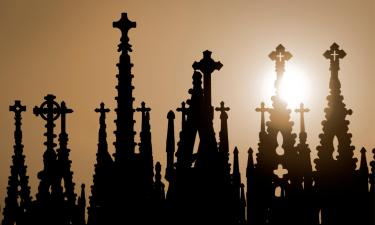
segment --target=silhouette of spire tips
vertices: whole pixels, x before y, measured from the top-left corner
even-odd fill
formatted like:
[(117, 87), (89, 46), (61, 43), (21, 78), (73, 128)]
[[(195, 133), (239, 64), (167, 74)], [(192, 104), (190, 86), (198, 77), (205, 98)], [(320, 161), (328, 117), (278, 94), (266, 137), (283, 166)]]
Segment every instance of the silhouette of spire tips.
[(363, 146), (360, 151), (362, 153), (366, 153), (367, 152), (365, 148)]
[(118, 28), (123, 31), (124, 30), (129, 30), (136, 27), (136, 22), (129, 20), (127, 13), (123, 13), (122, 12), (121, 17), (118, 21), (113, 22), (113, 26), (114, 28)]
[(253, 154), (253, 149), (250, 147), (248, 150), (248, 154)]
[(15, 100), (15, 101), (14, 105), (10, 106), (9, 107), (9, 111), (15, 112), (16, 113), (20, 113), (26, 111), (26, 106), (24, 106), (22, 105), (20, 100)]
[(170, 119), (175, 119), (175, 115), (173, 111), (171, 110), (170, 110), (167, 115), (167, 118)]
[(238, 147), (237, 149), (237, 145), (234, 149), (233, 153), (236, 154), (240, 153), (239, 152)]

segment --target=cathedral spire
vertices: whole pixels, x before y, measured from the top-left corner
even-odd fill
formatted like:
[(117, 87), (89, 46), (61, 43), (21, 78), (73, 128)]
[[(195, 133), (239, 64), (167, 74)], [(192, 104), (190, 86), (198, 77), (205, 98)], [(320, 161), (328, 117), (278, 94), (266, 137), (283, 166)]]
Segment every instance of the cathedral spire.
[(110, 188), (112, 172), (113, 161), (108, 151), (107, 137), (106, 128), (106, 113), (110, 112), (109, 108), (105, 108), (105, 104), (103, 102), (100, 104), (100, 108), (96, 108), (95, 111), (100, 114), (99, 119), (99, 129), (97, 150), (96, 157), (96, 161), (93, 178), (93, 184), (91, 187), (91, 195), (89, 199), (90, 206), (88, 208), (88, 225), (97, 225), (105, 224), (106, 219), (111, 216), (105, 213), (108, 211), (107, 207), (109, 207), (108, 201), (111, 192)]
[(38, 192), (36, 196), (38, 201), (43, 204), (50, 199), (50, 197), (57, 199), (62, 199), (63, 195), (60, 180), (56, 170), (57, 155), (54, 149), (56, 145), (53, 140), (57, 137), (54, 133), (54, 129), (55, 125), (54, 121), (60, 117), (61, 111), (60, 105), (53, 99), (57, 98), (53, 95), (50, 94), (44, 97), (45, 101), (39, 107), (35, 106), (32, 112), (37, 116), (39, 116), (47, 122), (45, 126), (47, 130), (44, 135), (46, 138), (46, 142), (43, 143), (46, 147), (46, 150), (43, 155), (44, 167), (42, 171), (38, 173), (38, 178), (40, 179), (40, 183), (38, 188)]
[(170, 182), (173, 180), (174, 168), (174, 158), (175, 150), (174, 123), (175, 115), (173, 111), (169, 111), (167, 116), (168, 120), (168, 127), (166, 144), (167, 160), (167, 165), (165, 177), (168, 182)]
[(360, 189), (363, 193), (367, 193), (369, 188), (368, 187), (369, 170), (366, 157), (366, 149), (363, 147), (360, 151), (361, 154), (359, 172), (359, 179), (360, 185), (359, 183)]
[[(319, 135), (320, 140), (320, 144), (317, 148), (318, 154), (318, 158), (314, 160), (316, 165), (317, 174), (315, 182), (317, 189), (330, 198), (325, 199), (325, 205), (322, 205), (322, 223), (350, 223), (354, 218), (349, 211), (349, 207), (345, 204), (338, 204), (337, 200), (347, 198), (351, 193), (348, 187), (353, 187), (355, 180), (355, 172), (357, 159), (352, 157), (355, 147), (351, 145), (351, 140), (352, 134), (348, 132), (349, 128), (348, 126), (350, 122), (345, 118), (352, 114), (352, 110), (347, 109), (343, 101), (344, 97), (341, 94), (341, 86), (338, 75), (340, 59), (344, 58), (346, 54), (336, 43), (333, 43), (330, 48), (323, 54), (325, 58), (330, 59), (330, 69), (331, 73), (329, 85), (330, 90), (330, 94), (327, 98), (328, 102), (328, 107), (324, 109), (325, 115), (325, 119), (322, 123), (323, 127), (323, 133)], [(334, 148), (337, 148), (338, 155), (336, 161), (333, 157)], [(338, 145), (334, 147), (334, 140), (336, 136)], [(350, 199), (346, 201), (350, 202)], [(340, 216), (340, 214), (345, 216)]]
[(5, 199), (5, 206), (3, 212), (3, 218), (2, 225), (25, 224), (25, 216), (28, 212), (30, 208), (31, 199), (30, 192), (30, 188), (28, 182), (29, 177), (27, 175), (27, 167), (25, 164), (25, 157), (23, 153), (22, 135), (21, 124), (22, 126), (21, 119), (22, 121), (21, 113), (26, 111), (26, 106), (23, 106), (20, 101), (15, 101), (14, 105), (9, 107), (9, 111), (14, 112), (15, 126), (14, 137), (15, 143), (13, 146), (14, 150), (14, 154), (12, 160), (11, 173), (9, 177), (7, 191), (7, 195)]
[(143, 169), (145, 173), (142, 175), (145, 180), (145, 187), (150, 189), (151, 191), (152, 187), (154, 174), (153, 164), (152, 143), (151, 139), (150, 122), (150, 116), (149, 112), (152, 110), (146, 106), (145, 102), (141, 102), (141, 107), (136, 109), (137, 112), (141, 112), (142, 116), (142, 128), (140, 134), (139, 152), (142, 159), (141, 159), (144, 163), (142, 166), (142, 171)]
[(64, 100), (61, 104), (61, 131), (59, 135), (59, 149), (57, 149), (57, 155), (59, 168), (58, 169), (62, 180), (64, 181), (65, 191), (64, 195), (68, 201), (69, 207), (74, 207), (76, 200), (76, 195), (74, 189), (75, 184), (73, 181), (73, 173), (71, 170), (71, 160), (69, 160), (69, 154), (70, 150), (68, 147), (68, 135), (66, 131), (66, 115), (73, 112), (73, 110), (66, 107)]
[(216, 107), (215, 110), (220, 112), (221, 125), (221, 129), (219, 135), (220, 140), (219, 145), (219, 152), (222, 156), (222, 161), (224, 168), (225, 175), (228, 175), (228, 179), (230, 174), (229, 155), (229, 150), (228, 129), (228, 122), (227, 124), (228, 116), (227, 111), (231, 110), (230, 109), (229, 107), (225, 107), (225, 105), (223, 101), (221, 101), (220, 106), (221, 107)]
[(113, 27), (120, 29), (122, 36), (120, 40), (121, 42), (118, 46), (118, 51), (121, 52), (119, 63), (117, 65), (119, 71), (117, 76), (118, 84), (116, 87), (118, 96), (115, 98), (117, 102), (117, 109), (115, 109), (117, 117), (115, 121), (116, 127), (115, 135), (116, 137), (114, 145), (115, 145), (115, 161), (120, 164), (124, 161), (129, 160), (129, 158), (134, 156), (135, 145), (134, 138), (135, 134), (134, 127), (135, 122), (133, 118), (134, 111), (133, 108), (133, 103), (134, 99), (132, 94), (134, 87), (132, 83), (133, 76), (131, 72), (133, 65), (131, 62), (129, 52), (133, 52), (129, 43), (128, 31), (132, 28), (136, 28), (136, 23), (129, 20), (126, 13), (122, 13), (120, 20), (113, 23)]
[(260, 108), (256, 108), (255, 110), (256, 112), (260, 112), (261, 114), (261, 128), (260, 132), (263, 133), (265, 133), (265, 112), (268, 112), (269, 110), (270, 109), (265, 107), (265, 103), (263, 102), (261, 102), (261, 106)]
[(351, 145), (351, 134), (347, 132), (349, 128), (348, 129), (349, 122), (345, 117), (352, 114), (352, 110), (346, 108), (345, 104), (343, 102), (343, 97), (340, 90), (341, 85), (338, 77), (339, 65), (339, 60), (345, 57), (346, 53), (334, 42), (329, 49), (324, 53), (324, 57), (330, 60), (330, 68), (331, 74), (329, 88), (330, 86), (330, 94), (327, 98), (328, 102), (328, 108), (325, 109), (325, 118), (327, 119), (322, 122), (323, 126), (323, 134), (320, 135), (320, 146), (317, 147), (318, 153), (318, 159), (315, 160), (317, 170), (320, 170), (332, 165), (333, 158), (332, 154), (334, 150), (333, 142), (333, 138), (337, 136), (338, 144), (338, 154), (337, 161), (341, 170), (348, 172), (353, 173), (355, 169), (357, 160), (353, 158), (353, 152), (355, 147)]

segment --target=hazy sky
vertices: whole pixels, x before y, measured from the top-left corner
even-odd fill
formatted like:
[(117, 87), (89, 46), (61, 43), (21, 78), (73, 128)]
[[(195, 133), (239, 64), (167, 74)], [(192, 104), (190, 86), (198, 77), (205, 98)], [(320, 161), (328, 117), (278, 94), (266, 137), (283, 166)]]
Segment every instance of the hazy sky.
[[(135, 108), (144, 100), (151, 108), (151, 126), (155, 162), (160, 160), (165, 168), (165, 144), (167, 123), (166, 114), (171, 109), (176, 109), (182, 101), (189, 97), (187, 90), (192, 86), (192, 62), (202, 59), (202, 51), (208, 49), (213, 52), (212, 57), (223, 62), (223, 68), (212, 76), (212, 98), (216, 107), (222, 99), (230, 107), (228, 124), (229, 123), (230, 148), (239, 147), (241, 168), (244, 173), (248, 147), (257, 148), (260, 116), (254, 109), (264, 100), (269, 107), (273, 80), (277, 76), (269, 72), (274, 70), (274, 64), (267, 56), (280, 42), (294, 55), (287, 65), (299, 68), (308, 80), (308, 97), (304, 99), (304, 104), (312, 110), (305, 116), (309, 143), (314, 157), (326, 105), (326, 98), (328, 94), (329, 62), (321, 55), (335, 40), (348, 54), (341, 62), (340, 76), (345, 104), (355, 112), (350, 118), (350, 128), (357, 155), (362, 145), (369, 150), (375, 147), (375, 89), (375, 75), (372, 68), (375, 64), (375, 0), (249, 0), (215, 1), (197, 0), (175, 1), (167, 0), (139, 1), (36, 1), (0, 0), (0, 200), (2, 209), (9, 175), (13, 142), (13, 114), (7, 111), (16, 98), (27, 104), (27, 112), (23, 114), (23, 132), (26, 158), (33, 196), (39, 181), (35, 176), (42, 168), (44, 121), (32, 115), (32, 107), (41, 104), (46, 93), (56, 94), (58, 101), (65, 100), (74, 113), (68, 116), (69, 144), (76, 188), (83, 182), (90, 186), (97, 147), (98, 117), (94, 110), (103, 100), (112, 110), (107, 119), (108, 144), (113, 142), (116, 74), (118, 58), (117, 47), (120, 36), (119, 30), (112, 28), (112, 22), (119, 19), (121, 12), (127, 12), (130, 19), (137, 22), (137, 28), (130, 31), (130, 38), (134, 51), (131, 56), (133, 64)], [(295, 122), (294, 132), (299, 132), (298, 114), (293, 113), (292, 117)], [(176, 139), (180, 128), (180, 114), (176, 114)], [(219, 116), (215, 114), (216, 136), (219, 132)], [(137, 113), (137, 141), (141, 123)]]

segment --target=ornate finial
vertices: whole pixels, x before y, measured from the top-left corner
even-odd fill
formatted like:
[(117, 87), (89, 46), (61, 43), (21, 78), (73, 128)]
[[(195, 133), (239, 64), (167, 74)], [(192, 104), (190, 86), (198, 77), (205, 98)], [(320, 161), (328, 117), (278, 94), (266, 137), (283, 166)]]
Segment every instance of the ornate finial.
[(221, 119), (225, 119), (228, 118), (226, 111), (229, 111), (230, 109), (229, 107), (225, 107), (225, 104), (222, 100), (220, 103), (220, 107), (216, 107), (215, 109), (216, 111), (220, 111), (221, 113), (220, 117)]
[(189, 108), (186, 108), (186, 106), (185, 102), (182, 102), (181, 105), (181, 107), (176, 109), (177, 111), (182, 113), (181, 127), (183, 130), (185, 122), (187, 113), (188, 113)]
[(302, 103), (300, 103), (300, 107), (299, 109), (295, 109), (295, 112), (300, 113), (300, 121), (301, 119), (300, 124), (301, 122), (300, 127), (301, 133), (305, 133), (305, 128), (304, 115), (305, 113), (310, 111), (310, 109), (306, 108), (304, 108), (304, 104)]
[(170, 121), (171, 120), (175, 119), (175, 115), (173, 111), (171, 110), (170, 110), (167, 115), (167, 117)]
[(66, 114), (72, 113), (73, 111), (73, 110), (66, 107), (66, 104), (63, 100), (61, 103), (61, 129), (62, 133), (64, 132), (65, 134), (66, 122)]
[(53, 139), (57, 136), (53, 134), (53, 130), (55, 126), (54, 121), (58, 119), (61, 114), (61, 108), (59, 104), (53, 99), (57, 98), (53, 95), (50, 94), (44, 97), (45, 100), (39, 107), (35, 106), (33, 110), (33, 113), (37, 116), (39, 116), (47, 122), (45, 127), (47, 128), (47, 133), (46, 131), (45, 135), (47, 138), (47, 142), (44, 144), (48, 147), (46, 148), (52, 150), (56, 145), (57, 144), (54, 144)]
[(57, 102), (54, 101), (55, 98), (57, 98), (53, 95), (50, 94), (44, 97), (44, 98), (46, 101), (41, 104), (40, 107), (35, 106), (33, 110), (34, 115), (39, 116), (40, 116), (45, 120), (48, 122), (48, 120), (54, 121), (54, 120), (58, 119), (61, 113), (61, 109)]
[(269, 55), (270, 59), (276, 62), (276, 66), (275, 70), (277, 73), (277, 79), (275, 83), (275, 87), (278, 93), (280, 85), (282, 78), (282, 76), (285, 71), (285, 61), (288, 61), (292, 56), (292, 54), (290, 52), (286, 51), (284, 46), (280, 44), (280, 45), (277, 46), (275, 51), (271, 52)]
[(220, 70), (223, 66), (221, 62), (219, 60), (218, 62), (214, 61), (211, 57), (212, 52), (211, 52), (207, 50), (203, 52), (203, 58), (198, 62), (195, 61), (192, 66), (195, 71), (199, 70), (203, 73), (204, 77), (204, 93), (205, 103), (206, 107), (210, 107), (209, 110), (210, 117), (213, 117), (213, 113), (211, 105), (211, 74), (216, 70)]
[(105, 105), (102, 101), (100, 104), (100, 108), (97, 108), (96, 107), (95, 112), (102, 114), (100, 115), (106, 115), (104, 114), (110, 112), (110, 109), (106, 108), (105, 109)]
[(135, 28), (136, 26), (136, 22), (134, 22), (128, 19), (127, 13), (122, 13), (121, 16), (120, 20), (113, 22), (113, 27), (116, 28), (120, 29), (122, 31), (126, 31), (126, 32), (132, 28)]
[(145, 113), (150, 111), (152, 110), (144, 105), (146, 105), (145, 102), (142, 102), (141, 105), (141, 107), (136, 109), (136, 111), (141, 112), (142, 112), (143, 115)]
[(340, 51), (339, 46), (339, 45), (335, 43), (333, 43), (330, 48), (330, 50), (328, 50), (323, 54), (325, 58), (329, 59), (330, 61), (330, 70), (338, 71), (340, 69), (339, 67), (339, 63), (340, 59), (344, 58), (346, 55), (345, 51), (341, 49)]
[(194, 70), (199, 70), (204, 74), (210, 74), (216, 70), (220, 70), (222, 67), (223, 66), (221, 62), (219, 61), (217, 62), (215, 61), (211, 58), (212, 52), (208, 50), (207, 50), (203, 52), (203, 57), (199, 62), (195, 61), (192, 66)]
[(269, 110), (270, 109), (265, 107), (265, 103), (263, 102), (261, 102), (261, 106), (260, 108), (256, 108), (255, 110), (256, 112), (260, 112), (261, 114), (261, 132), (265, 132), (265, 112), (268, 112)]
[(20, 103), (22, 102), (18, 100), (16, 100), (13, 106), (9, 106), (9, 111), (11, 111), (15, 113), (17, 116), (17, 114), (21, 114), (22, 112), (26, 111), (26, 106), (24, 106)]

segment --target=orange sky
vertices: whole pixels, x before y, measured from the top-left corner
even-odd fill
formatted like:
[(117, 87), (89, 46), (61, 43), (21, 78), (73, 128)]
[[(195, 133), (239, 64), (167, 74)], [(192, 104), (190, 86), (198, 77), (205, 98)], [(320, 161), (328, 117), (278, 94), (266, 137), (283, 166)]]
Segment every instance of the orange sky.
[[(154, 157), (165, 166), (166, 115), (169, 110), (177, 108), (181, 102), (189, 97), (187, 90), (191, 87), (192, 63), (202, 58), (202, 51), (208, 49), (213, 52), (213, 58), (222, 62), (224, 67), (212, 77), (212, 98), (216, 107), (222, 99), (231, 109), (229, 113), (229, 129), (230, 147), (238, 146), (242, 172), (245, 167), (248, 147), (257, 148), (260, 117), (254, 110), (263, 100), (270, 106), (270, 93), (262, 88), (268, 73), (275, 65), (267, 56), (280, 42), (295, 56), (287, 63), (303, 70), (309, 78), (310, 97), (304, 103), (311, 110), (306, 116), (308, 140), (314, 157), (326, 105), (325, 98), (328, 94), (329, 62), (321, 55), (335, 40), (348, 54), (341, 62), (340, 76), (345, 104), (355, 112), (350, 118), (350, 128), (357, 155), (362, 145), (369, 150), (375, 147), (375, 89), (375, 75), (372, 71), (375, 60), (375, 0), (283, 0), (205, 1), (201, 0), (105, 1), (35, 1), (1, 0), (0, 5), (0, 200), (2, 209), (13, 148), (13, 114), (8, 111), (8, 106), (18, 99), (28, 106), (23, 118), (23, 125), (26, 160), (33, 194), (37, 189), (36, 173), (42, 169), (44, 121), (32, 115), (32, 107), (40, 105), (45, 95), (51, 93), (56, 95), (59, 101), (64, 100), (75, 112), (68, 116), (68, 125), (74, 181), (78, 184), (82, 182), (91, 185), (96, 150), (98, 126), (98, 115), (93, 111), (103, 100), (112, 110), (107, 119), (108, 144), (113, 142), (116, 74), (118, 58), (117, 47), (121, 33), (112, 27), (112, 21), (119, 19), (121, 12), (127, 12), (130, 19), (137, 22), (137, 28), (130, 31), (130, 40), (133, 45), (132, 60), (134, 64), (135, 108), (144, 100), (151, 108), (151, 123)], [(294, 132), (299, 132), (298, 114), (293, 113), (292, 117), (295, 122)], [(219, 116), (215, 115), (216, 136), (219, 132)], [(180, 114), (176, 121), (176, 138), (180, 127)], [(140, 128), (140, 118), (137, 114), (136, 130)], [(273, 81), (269, 85), (272, 89)]]

